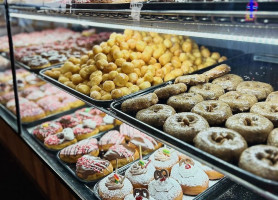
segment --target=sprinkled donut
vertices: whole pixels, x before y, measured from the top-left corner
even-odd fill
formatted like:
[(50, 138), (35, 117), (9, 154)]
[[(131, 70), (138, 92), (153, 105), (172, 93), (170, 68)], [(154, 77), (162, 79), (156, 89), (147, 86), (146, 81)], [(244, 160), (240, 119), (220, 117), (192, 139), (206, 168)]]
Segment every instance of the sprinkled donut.
[(65, 111), (69, 109), (70, 108), (65, 106), (57, 99), (56, 99), (52, 96), (46, 96), (48, 97), (44, 97), (37, 101), (37, 103), (46, 113), (46, 115), (50, 115), (61, 112)]
[(196, 104), (201, 102), (205, 100), (204, 99), (201, 95), (193, 93), (185, 93), (181, 94), (178, 95), (174, 96), (173, 96), (168, 99), (167, 104), (168, 105), (172, 107), (178, 112), (187, 112), (191, 111), (191, 110)]
[(199, 94), (206, 100), (217, 100), (220, 96), (224, 94), (224, 89), (219, 85), (214, 84), (210, 83), (205, 83), (207, 84), (193, 86), (190, 88), (189, 93), (194, 93)]
[[(29, 102), (22, 103), (20, 106), (20, 111), (21, 121), (24, 122), (30, 122), (35, 121), (39, 119), (44, 118), (46, 116), (44, 110), (39, 107), (36, 103), (28, 101)], [(15, 113), (16, 113), (16, 109), (15, 107), (12, 111)]]
[(265, 117), (269, 119), (273, 124), (274, 126), (278, 126), (278, 101), (277, 103), (267, 102), (260, 102), (255, 104), (251, 107), (250, 112), (258, 114), (260, 114)]
[(63, 128), (72, 128), (76, 126), (82, 122), (79, 119), (74, 117), (75, 116), (68, 115), (66, 115), (64, 116), (59, 119), (58, 118), (58, 122), (60, 122), (62, 124)]
[(84, 122), (83, 123), (78, 125), (73, 128), (73, 131), (75, 136), (78, 141), (85, 139), (97, 134), (99, 131), (96, 127), (96, 122), (91, 119), (87, 119), (82, 121)]
[(120, 132), (116, 130), (112, 130), (112, 131), (107, 132), (105, 135), (100, 138), (99, 142), (99, 146), (100, 150), (105, 151), (106, 151), (112, 146), (116, 144), (124, 144), (125, 142), (125, 138)]
[(126, 140), (130, 141), (132, 138), (138, 135), (140, 135), (141, 132), (138, 130), (124, 123), (120, 125), (119, 129), (121, 134), (123, 134), (125, 136)]
[(34, 136), (36, 136), (39, 140), (44, 141), (44, 140), (47, 136), (56, 134), (62, 131), (63, 130), (62, 125), (58, 122), (46, 122), (36, 127), (33, 131)]
[(222, 86), (223, 89), (227, 91), (232, 91), (236, 90), (237, 87), (239, 83), (243, 82), (243, 80), (240, 76), (233, 74), (227, 74), (223, 76), (215, 79), (211, 82), (214, 84), (216, 84)]
[(40, 91), (33, 91), (33, 92), (26, 96), (26, 100), (27, 99), (31, 101), (37, 101), (42, 98), (46, 95), (44, 92)]
[(173, 84), (165, 86), (161, 88), (155, 90), (154, 92), (160, 100), (161, 99), (167, 99), (172, 96), (175, 95), (179, 95), (177, 94), (183, 93), (187, 90), (187, 86), (185, 84), (181, 83), (176, 83), (178, 84)]

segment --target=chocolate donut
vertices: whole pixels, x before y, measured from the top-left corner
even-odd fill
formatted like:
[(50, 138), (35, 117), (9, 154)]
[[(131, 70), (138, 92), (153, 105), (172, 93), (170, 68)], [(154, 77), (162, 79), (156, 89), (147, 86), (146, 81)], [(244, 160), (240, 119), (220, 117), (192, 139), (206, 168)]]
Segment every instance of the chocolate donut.
[(278, 147), (278, 128), (274, 129), (270, 132), (270, 133), (267, 140), (267, 144), (271, 146), (275, 146)]
[(266, 101), (267, 102), (269, 102), (278, 103), (278, 91), (277, 91), (270, 93), (267, 98)]
[(251, 147), (247, 149), (241, 154), (239, 163), (239, 167), (244, 169), (261, 177), (273, 180), (278, 181), (278, 148), (276, 147), (264, 145), (257, 145)]
[(242, 93), (247, 94), (251, 94), (256, 96), (258, 100), (262, 100), (266, 99), (267, 96), (272, 92), (273, 92), (273, 87), (269, 84), (261, 82), (255, 81), (246, 81), (242, 82), (238, 85), (236, 90)]
[(182, 94), (178, 94), (180, 95), (173, 96), (168, 99), (167, 104), (171, 106), (178, 112), (187, 112), (191, 111), (191, 110), (196, 104), (201, 102), (205, 100), (203, 98), (201, 95), (193, 93), (184, 93)]
[(210, 83), (207, 83), (205, 84), (193, 86), (190, 88), (189, 93), (193, 93), (200, 94), (206, 100), (217, 100), (220, 96), (224, 94), (224, 89), (219, 85), (214, 84)]
[(228, 65), (224, 64), (222, 64), (220, 65), (215, 67), (211, 69), (206, 72), (202, 73), (206, 76), (207, 76), (208, 79), (211, 80), (222, 76), (228, 73), (228, 71), (229, 73), (231, 69)]
[(195, 113), (200, 115), (206, 119), (210, 125), (218, 125), (224, 123), (231, 115), (232, 117), (232, 111), (228, 104), (225, 103), (220, 101), (214, 100), (208, 100), (210, 101), (205, 101), (201, 102), (194, 106), (191, 112)]
[(238, 161), (239, 158), (241, 153), (247, 148), (247, 144), (243, 137), (238, 133), (235, 131), (224, 128), (214, 127), (207, 129), (200, 132), (194, 139), (194, 143), (196, 147), (205, 151), (217, 157), (229, 162)]
[(261, 115), (252, 113), (239, 113), (228, 118), (225, 125), (228, 128), (236, 131), (242, 135), (248, 143), (252, 144), (265, 143), (267, 138), (269, 134), (272, 130), (273, 126), (272, 122), (265, 117)]
[(256, 103), (258, 102), (256, 96), (255, 96), (251, 94), (244, 94), (237, 91), (231, 91), (219, 97), (219, 100), (224, 102), (228, 104), (234, 113), (235, 112), (240, 112), (249, 111), (252, 106)]
[(188, 112), (184, 112), (182, 113), (178, 113), (169, 117), (166, 121), (163, 127), (164, 131), (169, 134), (174, 136), (184, 141), (188, 142), (192, 142), (194, 137), (201, 131), (206, 129), (210, 127), (207, 121), (201, 116), (197, 114)]
[(207, 83), (208, 81), (208, 80), (207, 76), (206, 76), (202, 74), (192, 74), (194, 75), (189, 75), (181, 76), (175, 79), (175, 83), (183, 83), (190, 86), (196, 85), (204, 83)]
[(223, 76), (215, 79), (211, 82), (214, 84), (216, 84), (222, 86), (223, 89), (227, 91), (231, 91), (236, 90), (237, 87), (239, 83), (243, 82), (243, 80), (240, 76), (233, 74), (227, 74)]
[(167, 118), (176, 113), (174, 109), (171, 106), (162, 104), (156, 104), (146, 109), (140, 110), (141, 111), (137, 112), (136, 117), (137, 119), (146, 123), (157, 127), (162, 127), (165, 122)]
[(260, 114), (265, 117), (269, 119), (273, 124), (274, 126), (278, 126), (278, 101), (277, 103), (265, 102), (260, 102), (255, 104), (251, 107), (250, 112)]
[(187, 90), (187, 86), (185, 84), (181, 83), (176, 83), (178, 84), (174, 84), (168, 85), (166, 86), (155, 90), (154, 92), (160, 100), (161, 99), (167, 99), (172, 96), (175, 95), (179, 95), (177, 94), (183, 93)]

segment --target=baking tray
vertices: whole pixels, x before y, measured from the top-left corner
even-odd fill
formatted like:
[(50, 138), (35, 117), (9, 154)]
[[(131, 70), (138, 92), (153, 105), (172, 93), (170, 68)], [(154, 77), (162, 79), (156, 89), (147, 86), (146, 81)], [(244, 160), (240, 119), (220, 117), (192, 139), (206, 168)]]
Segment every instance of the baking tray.
[[(25, 64), (18, 61), (15, 61), (16, 66), (20, 67), (28, 71), (32, 72), (36, 74), (39, 74), (39, 71), (45, 68), (32, 68), (27, 65), (25, 65)], [(61, 63), (57, 64), (51, 65), (51, 67), (58, 65), (61, 65)]]
[[(111, 108), (115, 115), (120, 118), (125, 122), (154, 137), (169, 145), (180, 149), (186, 152), (191, 156), (214, 168), (230, 177), (232, 179), (252, 189), (256, 192), (260, 192), (260, 194), (268, 198), (277, 199), (278, 191), (278, 182), (263, 178), (242, 169), (237, 166), (224, 161), (214, 156), (199, 149), (188, 143), (182, 141), (166, 133), (160, 129), (155, 128), (136, 119), (134, 115), (127, 114), (121, 111), (121, 104), (127, 98), (111, 103)], [(278, 57), (266, 55), (246, 54), (223, 62), (231, 67), (231, 73), (239, 75), (245, 80), (250, 80), (261, 81), (269, 83), (277, 90), (278, 88), (278, 81), (277, 77), (278, 71)], [(155, 91), (153, 89), (139, 95), (143, 95)], [(206, 71), (214, 66), (200, 71), (198, 73)]]

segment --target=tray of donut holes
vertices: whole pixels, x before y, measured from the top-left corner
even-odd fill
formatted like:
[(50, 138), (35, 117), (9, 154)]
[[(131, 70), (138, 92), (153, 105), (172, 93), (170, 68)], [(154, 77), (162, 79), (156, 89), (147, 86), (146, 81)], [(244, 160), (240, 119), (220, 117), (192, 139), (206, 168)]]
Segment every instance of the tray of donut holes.
[(134, 97), (112, 103), (111, 107), (118, 117), (133, 124), (141, 130), (148, 132), (152, 135), (189, 152), (230, 175), (245, 184), (247, 181), (259, 188), (278, 194), (278, 127), (278, 91), (278, 83), (277, 79), (278, 69), (278, 58), (252, 54), (246, 54), (234, 58), (194, 74), (179, 77), (169, 84)]

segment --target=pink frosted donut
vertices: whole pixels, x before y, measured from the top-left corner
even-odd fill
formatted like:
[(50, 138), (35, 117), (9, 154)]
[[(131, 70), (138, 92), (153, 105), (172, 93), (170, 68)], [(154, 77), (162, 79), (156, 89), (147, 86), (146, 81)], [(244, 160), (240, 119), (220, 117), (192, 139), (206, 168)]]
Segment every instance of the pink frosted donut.
[(57, 133), (61, 132), (63, 128), (62, 129), (62, 125), (58, 122), (46, 122), (38, 126), (33, 130), (33, 134), (39, 139), (43, 141), (47, 136), (56, 134)]
[(124, 123), (120, 125), (119, 129), (121, 134), (122, 134), (127, 138), (125, 139), (129, 140), (134, 137), (140, 135), (141, 133), (143, 133), (138, 130)]
[(76, 126), (82, 122), (77, 118), (71, 115), (66, 115), (64, 116), (59, 119), (58, 118), (58, 122), (60, 122), (62, 124), (63, 128), (72, 128)]
[(106, 151), (112, 146), (116, 144), (126, 143), (125, 142), (125, 138), (120, 132), (116, 130), (113, 130), (108, 132), (103, 136), (101, 137), (99, 141), (99, 145), (100, 149)]

